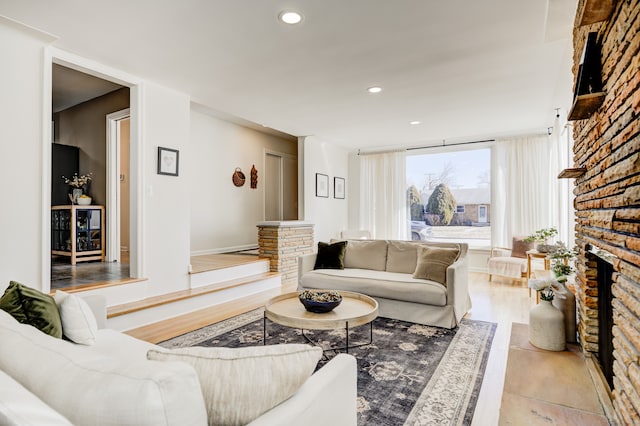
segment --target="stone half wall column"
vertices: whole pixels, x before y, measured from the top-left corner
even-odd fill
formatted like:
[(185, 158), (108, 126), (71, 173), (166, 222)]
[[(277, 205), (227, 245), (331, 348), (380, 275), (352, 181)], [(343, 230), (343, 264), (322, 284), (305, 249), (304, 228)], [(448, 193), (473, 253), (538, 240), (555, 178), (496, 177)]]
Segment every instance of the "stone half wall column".
[(313, 224), (301, 221), (266, 221), (257, 224), (258, 230), (258, 237), (259, 257), (269, 259), (270, 263), (270, 271), (280, 273), (282, 277), (282, 285), (291, 288), (297, 288), (298, 274), (297, 257), (312, 253), (314, 245)]

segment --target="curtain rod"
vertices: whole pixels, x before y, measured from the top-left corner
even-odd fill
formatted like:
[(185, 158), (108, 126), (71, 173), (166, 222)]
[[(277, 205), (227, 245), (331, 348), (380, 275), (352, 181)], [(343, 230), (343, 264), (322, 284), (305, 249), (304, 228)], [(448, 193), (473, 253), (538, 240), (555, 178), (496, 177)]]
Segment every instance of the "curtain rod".
[(434, 145), (415, 147), (403, 148), (386, 150), (365, 152), (358, 151), (357, 155), (365, 155), (382, 154), (386, 153), (407, 151), (427, 149), (434, 148), (439, 148), (480, 143), (495, 142), (495, 139), (487, 139), (485, 140), (480, 140), (463, 142), (451, 143), (447, 144), (445, 140), (443, 140), (441, 145)]

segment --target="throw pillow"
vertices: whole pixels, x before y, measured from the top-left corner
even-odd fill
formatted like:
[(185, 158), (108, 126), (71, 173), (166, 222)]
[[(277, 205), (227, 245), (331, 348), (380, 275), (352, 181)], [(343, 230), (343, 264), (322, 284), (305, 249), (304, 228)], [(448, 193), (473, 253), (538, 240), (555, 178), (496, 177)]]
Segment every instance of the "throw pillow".
[(345, 258), (344, 262), (345, 268), (365, 269), (383, 271), (386, 269), (387, 254), (387, 240), (350, 240), (345, 253)]
[(511, 257), (526, 258), (527, 257), (526, 252), (534, 248), (534, 242), (527, 242), (523, 241), (524, 237), (513, 237), (512, 242), (512, 248)]
[(185, 362), (193, 366), (198, 376), (207, 409), (209, 425), (242, 425), (247, 424), (294, 394), (313, 372), (323, 352), (321, 348), (298, 344), (287, 344), (236, 348), (190, 347), (171, 350), (150, 350), (146, 357), (151, 360)]
[(345, 250), (347, 245), (347, 241), (341, 241), (330, 244), (321, 242), (318, 243), (318, 248), (316, 260), (314, 267), (314, 269), (344, 269), (344, 262)]
[(413, 274), (416, 268), (417, 262), (417, 250), (418, 244), (413, 242), (405, 241), (389, 241), (388, 246), (386, 269), (386, 271), (391, 272)]
[(91, 345), (95, 343), (98, 328), (96, 319), (89, 305), (81, 297), (58, 290), (54, 295), (54, 299), (58, 307), (61, 319), (63, 335), (76, 344)]
[(418, 247), (417, 265), (412, 278), (431, 280), (440, 283), (446, 287), (446, 272), (448, 267), (455, 262), (459, 255), (460, 251), (458, 248), (449, 248), (422, 246)]
[[(7, 302), (12, 304), (12, 310), (16, 315), (9, 311), (19, 322), (31, 325), (37, 328), (43, 332), (57, 338), (62, 338), (62, 325), (58, 309), (52, 296), (48, 295), (30, 287), (11, 281), (3, 299), (9, 293)], [(16, 306), (16, 294), (19, 301), (20, 307)]]
[(22, 308), (17, 283), (12, 282), (9, 286), (5, 291), (3, 295), (0, 299), (0, 309), (4, 310), (15, 318), (19, 322), (24, 324), (28, 324), (28, 319)]

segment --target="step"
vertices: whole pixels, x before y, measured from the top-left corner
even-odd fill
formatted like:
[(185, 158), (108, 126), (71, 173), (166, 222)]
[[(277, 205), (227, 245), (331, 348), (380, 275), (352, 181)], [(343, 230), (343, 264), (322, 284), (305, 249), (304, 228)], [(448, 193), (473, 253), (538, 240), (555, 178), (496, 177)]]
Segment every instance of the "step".
[[(192, 259), (192, 271), (189, 276), (191, 289), (204, 286), (208, 286), (220, 282), (224, 282), (245, 277), (269, 272), (270, 269), (269, 260), (265, 259), (260, 259), (254, 256), (241, 256), (233, 255), (231, 256), (238, 259), (232, 264), (215, 268), (205, 266), (206, 269), (199, 265), (194, 265), (194, 260)], [(249, 258), (243, 260), (243, 257)]]
[(125, 333), (135, 338), (155, 344), (233, 317), (264, 306), (268, 300), (280, 294), (280, 290), (270, 290), (243, 297), (231, 302), (223, 303), (160, 321), (137, 328), (125, 331)]
[(281, 290), (281, 277), (279, 273), (269, 272), (263, 273), (208, 285), (147, 298), (137, 301), (109, 307), (107, 311), (107, 327), (122, 331), (153, 323), (215, 305), (234, 301), (250, 295), (275, 291), (277, 295)]

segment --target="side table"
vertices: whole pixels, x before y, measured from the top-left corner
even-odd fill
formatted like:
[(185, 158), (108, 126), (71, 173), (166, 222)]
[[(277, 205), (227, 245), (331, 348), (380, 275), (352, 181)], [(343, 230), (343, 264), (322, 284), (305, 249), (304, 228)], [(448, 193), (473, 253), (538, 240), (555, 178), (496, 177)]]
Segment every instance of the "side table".
[[(538, 259), (544, 259), (544, 269), (549, 271), (550, 267), (550, 261), (547, 257), (547, 253), (543, 253), (536, 250), (526, 250), (527, 260), (527, 285), (529, 280), (531, 277), (531, 273), (532, 269), (531, 262), (533, 258)], [(531, 288), (529, 288), (529, 296), (531, 296)]]

